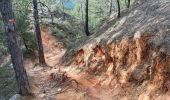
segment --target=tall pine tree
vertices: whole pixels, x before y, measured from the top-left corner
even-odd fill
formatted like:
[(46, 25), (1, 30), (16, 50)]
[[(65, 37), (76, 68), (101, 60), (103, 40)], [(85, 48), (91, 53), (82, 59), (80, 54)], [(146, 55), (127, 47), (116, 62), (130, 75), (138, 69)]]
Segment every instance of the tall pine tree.
[(15, 29), (16, 25), (14, 17), (14, 14), (12, 8), (12, 0), (0, 0), (0, 11), (2, 15), (3, 23), (4, 21), (5, 32), (7, 39), (8, 48), (11, 55), (11, 59), (12, 59), (13, 66), (15, 73), (16, 78), (18, 87), (19, 87), (19, 93), (22, 95), (26, 95), (30, 94), (30, 89), (28, 80), (25, 68), (24, 69), (23, 56), (21, 49), (21, 47), (19, 41), (17, 37), (16, 28)]
[(34, 16), (35, 22), (34, 20), (35, 28), (35, 32), (38, 45), (38, 49), (39, 59), (39, 63), (42, 64), (46, 64), (44, 54), (42, 41), (41, 34), (40, 26), (39, 21), (38, 8), (38, 4), (37, 0), (33, 0), (33, 6)]
[(89, 22), (88, 18), (89, 20), (88, 16), (88, 12), (89, 0), (86, 0), (85, 5), (85, 24), (84, 29), (87, 36), (89, 36), (90, 35), (88, 22)]

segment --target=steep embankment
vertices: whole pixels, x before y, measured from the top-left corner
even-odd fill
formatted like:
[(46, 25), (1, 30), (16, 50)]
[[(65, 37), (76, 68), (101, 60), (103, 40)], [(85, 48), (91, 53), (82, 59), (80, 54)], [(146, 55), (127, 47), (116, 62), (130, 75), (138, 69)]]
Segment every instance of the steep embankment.
[[(63, 58), (64, 63), (69, 64), (73, 66), (78, 66), (78, 68), (86, 72), (91, 75), (96, 75), (97, 78), (98, 74), (100, 77), (104, 76), (107, 78), (100, 80), (98, 84), (102, 86), (115, 86), (116, 84), (120, 84), (121, 89), (115, 91), (119, 92), (115, 95), (113, 97), (114, 100), (120, 99), (118, 98), (126, 96), (129, 100), (136, 99), (142, 100), (148, 98), (156, 98), (162, 100), (163, 98), (163, 94), (170, 90), (170, 16), (170, 0), (145, 0), (145, 2), (135, 5), (124, 15), (117, 21), (113, 24), (106, 30), (100, 35), (95, 35), (91, 36), (89, 40), (82, 42), (79, 46), (67, 51), (67, 52)], [(112, 21), (116, 19), (110, 20)]]

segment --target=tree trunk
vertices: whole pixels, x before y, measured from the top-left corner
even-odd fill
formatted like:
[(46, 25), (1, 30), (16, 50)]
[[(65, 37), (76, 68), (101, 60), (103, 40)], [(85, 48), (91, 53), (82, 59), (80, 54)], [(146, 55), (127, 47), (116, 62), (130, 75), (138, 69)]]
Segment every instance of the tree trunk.
[(84, 24), (84, 11), (83, 13), (84, 9), (83, 11), (83, 5), (81, 1), (81, 13), (82, 17), (81, 15), (82, 19), (82, 20)]
[(39, 21), (38, 11), (37, 0), (33, 0), (33, 5), (34, 15), (35, 23), (34, 21), (35, 27), (35, 32), (38, 44), (38, 49), (39, 59), (39, 63), (42, 64), (46, 64), (44, 56), (43, 46), (42, 43), (41, 32), (40, 28)]
[(112, 2), (114, 1), (110, 0), (110, 4), (109, 11), (109, 17), (112, 13), (113, 2), (112, 4)]
[(62, 1), (63, 13), (63, 20), (64, 22), (66, 18), (65, 17), (65, 12), (64, 1)]
[(27, 51), (29, 51), (29, 49), (25, 39), (23, 37), (22, 39), (24, 44)]
[(130, 0), (125, 0), (125, 2), (128, 9), (130, 6)]
[(17, 82), (18, 87), (19, 89), (19, 93), (22, 95), (29, 95), (30, 93), (30, 88), (27, 76), (26, 71), (24, 67), (23, 58), (23, 56), (20, 44), (18, 38), (17, 40), (17, 35), (15, 27), (16, 27), (15, 23), (14, 14), (12, 8), (12, 4), (11, 0), (0, 0), (0, 9), (2, 16), (3, 22), (4, 22), (6, 38), (7, 38), (8, 48), (10, 52), (13, 65), (14, 69)]
[(119, 0), (117, 0), (118, 13), (118, 16), (116, 17), (120, 18), (120, 4)]
[(84, 29), (87, 36), (89, 36), (90, 35), (88, 23), (88, 0), (86, 0), (85, 7), (85, 24)]

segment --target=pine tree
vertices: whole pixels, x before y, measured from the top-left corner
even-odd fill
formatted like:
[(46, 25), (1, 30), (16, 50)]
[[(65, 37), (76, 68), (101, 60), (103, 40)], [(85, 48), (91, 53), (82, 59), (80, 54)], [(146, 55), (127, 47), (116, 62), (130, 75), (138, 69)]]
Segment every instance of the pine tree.
[(114, 1), (110, 0), (109, 9), (109, 15), (113, 14), (112, 13), (112, 10), (113, 2)]
[(34, 22), (35, 26), (35, 30), (36, 38), (38, 43), (38, 47), (39, 61), (40, 64), (46, 64), (44, 54), (42, 41), (41, 34), (40, 26), (39, 21), (38, 8), (38, 4), (37, 0), (33, 0), (33, 5), (34, 17), (35, 21)]
[(130, 6), (130, 0), (125, 0), (125, 2), (128, 9)]
[(84, 27), (86, 35), (89, 36), (90, 35), (88, 22), (89, 22), (88, 19), (89, 19), (88, 16), (88, 10), (89, 2), (90, 1), (86, 0), (85, 5), (85, 26)]
[(28, 80), (25, 68), (24, 69), (23, 56), (21, 49), (21, 47), (19, 41), (17, 37), (16, 28), (15, 29), (16, 25), (14, 17), (14, 14), (12, 8), (12, 0), (0, 0), (0, 11), (2, 15), (2, 17), (4, 24), (5, 28), (5, 32), (7, 40), (8, 48), (11, 55), (12, 62), (15, 73), (16, 78), (18, 87), (19, 89), (19, 93), (22, 95), (26, 95), (30, 94), (30, 89)]
[(120, 1), (118, 0), (117, 1), (118, 12), (118, 16), (116, 17), (120, 18)]

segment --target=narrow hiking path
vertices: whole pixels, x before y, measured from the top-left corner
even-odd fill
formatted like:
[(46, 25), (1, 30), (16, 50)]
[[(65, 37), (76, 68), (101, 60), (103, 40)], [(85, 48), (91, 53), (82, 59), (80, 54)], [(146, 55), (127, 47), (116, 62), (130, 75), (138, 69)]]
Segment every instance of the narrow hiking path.
[[(66, 50), (66, 49), (61, 46), (61, 42), (57, 40), (55, 36), (52, 35), (50, 30), (47, 28), (48, 29), (43, 29), (42, 34), (43, 46), (44, 44), (45, 57), (48, 67), (36, 66), (35, 67), (35, 62), (28, 58), (25, 62), (28, 75), (30, 78), (31, 87), (35, 97), (33, 100), (56, 100), (54, 99), (61, 100), (102, 100), (106, 99), (108, 100), (112, 100), (113, 93), (113, 89), (105, 89), (101, 88), (98, 84), (101, 80), (101, 77), (95, 78), (83, 72), (81, 72), (73, 67), (69, 67), (63, 66), (59, 63), (61, 58), (64, 54)], [(55, 85), (60, 81), (59, 77), (61, 80), (63, 76), (65, 71), (66, 72), (66, 76), (64, 81), (61, 81), (61, 85), (57, 86)]]
[(51, 100), (53, 98), (54, 100), (54, 96), (49, 96), (53, 93), (49, 93), (51, 92), (50, 84), (51, 82), (50, 75), (51, 73), (58, 72), (60, 58), (62, 57), (65, 52), (65, 50), (66, 49), (57, 47), (60, 43), (51, 33), (51, 31), (47, 28), (43, 28), (42, 33), (42, 38), (44, 49), (45, 56), (46, 62), (48, 66), (35, 65), (37, 61), (32, 61), (34, 60), (30, 59), (25, 60), (26, 67), (28, 75), (29, 77), (30, 75), (30, 80), (32, 91), (35, 96), (36, 99), (41, 100), (46, 100), (50, 99)]

